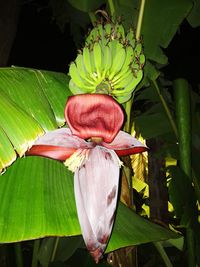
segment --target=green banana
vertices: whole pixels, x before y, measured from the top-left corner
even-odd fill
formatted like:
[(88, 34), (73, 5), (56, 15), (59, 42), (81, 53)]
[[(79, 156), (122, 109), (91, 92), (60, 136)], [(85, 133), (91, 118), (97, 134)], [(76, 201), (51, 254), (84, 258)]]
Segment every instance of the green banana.
[(112, 58), (114, 58), (114, 57), (116, 53), (116, 49), (118, 42), (119, 44), (118, 40), (111, 40), (108, 44), (108, 45), (110, 48)]
[(70, 64), (69, 73), (72, 79), (77, 86), (81, 88), (85, 88), (89, 90), (92, 90), (94, 87), (94, 85), (88, 84), (88, 82), (87, 81), (82, 79), (80, 75), (77, 67), (75, 63), (72, 63)]
[(131, 70), (130, 70), (123, 76), (124, 77), (120, 79), (122, 80), (116, 82), (113, 84), (112, 84), (114, 88), (114, 89), (118, 89), (125, 88), (127, 84), (129, 84), (132, 79), (134, 78), (133, 74)]
[(82, 79), (79, 74), (77, 67), (75, 63), (71, 63), (69, 69), (69, 74), (74, 82), (76, 82), (77, 86), (81, 87), (83, 84), (84, 83)]
[(72, 93), (74, 94), (89, 93), (94, 93), (95, 91), (95, 87), (93, 86), (88, 86), (83, 84), (80, 86), (79, 86), (75, 83), (73, 79), (71, 79), (69, 83), (69, 87)]
[(115, 52), (115, 56), (111, 57), (113, 58), (112, 65), (110, 69), (109, 81), (110, 80), (112, 80), (115, 75), (120, 71), (124, 63), (126, 57), (126, 53), (124, 48), (122, 44), (118, 42), (117, 41)]
[(70, 90), (74, 93), (80, 94), (81, 93), (98, 93), (104, 91), (113, 96), (120, 103), (126, 102), (131, 96), (133, 91), (141, 80), (143, 75), (142, 69), (145, 62), (145, 57), (143, 54), (141, 42), (136, 41), (133, 29), (130, 29), (126, 35), (123, 25), (119, 23), (114, 24), (112, 21), (111, 23), (99, 24), (90, 31), (86, 39), (85, 44), (86, 44), (82, 51), (82, 54), (78, 55), (74, 63), (70, 64), (69, 73), (71, 75), (70, 86)]
[(91, 45), (89, 44), (94, 42), (94, 37), (92, 29), (88, 34), (86, 40), (85, 41), (85, 45), (87, 46)]
[(97, 29), (96, 27), (92, 29), (89, 33), (85, 41), (85, 45), (88, 46), (89, 46), (94, 43), (97, 35), (98, 34)]
[(88, 50), (90, 49), (88, 47), (84, 47), (83, 50), (83, 59), (84, 65), (86, 69), (87, 73), (88, 71), (88, 76), (92, 78), (94, 82), (95, 81), (96, 83), (97, 79), (97, 78), (95, 74), (95, 67), (92, 60), (92, 52)]
[(118, 39), (120, 39), (124, 40), (125, 38), (125, 32), (124, 28), (122, 24), (117, 23), (115, 27), (116, 35)]
[(133, 73), (131, 69), (129, 68), (126, 72), (125, 74), (124, 72), (124, 75), (120, 77), (121, 78), (114, 81), (114, 79), (112, 80), (112, 84), (115, 88), (115, 86), (119, 86), (119, 84), (130, 76), (133, 77)]
[(126, 57), (124, 61), (124, 63), (119, 73), (113, 77), (112, 82), (115, 83), (116, 81), (121, 79), (130, 69), (130, 65), (134, 55), (134, 51), (132, 47), (133, 46), (127, 46), (126, 49)]
[(88, 73), (92, 73), (93, 71), (91, 67), (90, 56), (90, 52), (88, 47), (84, 47), (83, 50), (83, 59), (85, 67)]
[(106, 23), (104, 26), (105, 34), (105, 36), (108, 40), (110, 37), (112, 29), (112, 25), (110, 23)]
[(101, 42), (103, 46), (105, 46), (107, 41), (106, 40), (105, 36), (105, 32), (102, 24), (98, 24), (97, 28), (98, 32), (98, 36), (100, 37), (98, 37), (100, 41), (98, 42)]
[(133, 64), (130, 65), (130, 67), (135, 75), (138, 71), (139, 71), (140, 67), (139, 63), (135, 61), (131, 63)]
[(144, 54), (141, 54), (139, 57), (139, 62), (141, 66), (141, 68), (144, 66), (145, 62), (145, 58)]
[(136, 43), (135, 34), (133, 30), (134, 29), (130, 29), (127, 35), (126, 34), (126, 39), (127, 39), (129, 44), (134, 48), (135, 48)]
[(83, 93), (82, 92), (82, 91), (74, 82), (72, 78), (69, 82), (69, 88), (74, 95), (79, 94)]
[(119, 95), (123, 95), (124, 93), (129, 94), (127, 93), (132, 93), (133, 89), (134, 90), (141, 80), (143, 76), (143, 73), (141, 69), (137, 74), (137, 77), (133, 77), (129, 84), (127, 84), (127, 86), (123, 89), (125, 90), (121, 91), (113, 90), (113, 94), (114, 92), (117, 96)]
[(131, 98), (132, 94), (133, 93), (129, 94), (123, 94), (123, 96), (119, 96), (113, 95), (114, 98), (120, 103), (125, 103), (126, 102)]
[(87, 81), (89, 84), (94, 85), (94, 81), (89, 78), (88, 77), (88, 72), (86, 70), (83, 60), (83, 55), (79, 54), (76, 59), (75, 61), (79, 74), (82, 79)]
[(103, 71), (102, 77), (103, 79), (107, 76), (107, 72), (108, 74), (112, 65), (112, 58), (110, 48), (111, 47), (105, 46), (103, 52), (103, 63), (102, 61)]
[(141, 43), (137, 43), (137, 44), (134, 50), (135, 52), (136, 57), (139, 57), (142, 51), (142, 44)]
[(93, 53), (94, 61), (95, 66), (98, 77), (100, 79), (102, 75), (101, 76), (102, 64), (102, 52), (100, 44), (96, 42), (94, 45), (93, 49)]
[(112, 65), (109, 72), (109, 80), (113, 80), (112, 79), (116, 74), (116, 73), (120, 71), (121, 68), (124, 63), (125, 57), (126, 56), (125, 51), (122, 44), (117, 40), (114, 40), (110, 42), (109, 45), (111, 51), (112, 61)]

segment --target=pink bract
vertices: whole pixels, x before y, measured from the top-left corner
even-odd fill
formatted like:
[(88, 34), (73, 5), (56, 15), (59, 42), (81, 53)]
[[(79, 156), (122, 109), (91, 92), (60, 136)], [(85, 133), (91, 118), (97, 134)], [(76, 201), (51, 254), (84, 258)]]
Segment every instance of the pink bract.
[(73, 134), (82, 138), (83, 139), (88, 139), (92, 137), (99, 137), (103, 138), (103, 142), (111, 143), (121, 128), (124, 120), (124, 115), (122, 110), (116, 101), (114, 101), (112, 97), (108, 95), (98, 94), (83, 94), (85, 95), (80, 95), (69, 97), (65, 110), (65, 117), (68, 124)]

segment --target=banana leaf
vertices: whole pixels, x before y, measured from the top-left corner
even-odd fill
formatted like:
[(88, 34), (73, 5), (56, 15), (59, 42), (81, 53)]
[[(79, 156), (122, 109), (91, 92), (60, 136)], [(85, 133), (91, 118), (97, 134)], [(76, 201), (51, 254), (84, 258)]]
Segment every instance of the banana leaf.
[(13, 67), (11, 68), (1, 68), (0, 71), (0, 147), (0, 171), (7, 167), (16, 159), (17, 155), (23, 156), (26, 151), (33, 143), (36, 139), (46, 131), (52, 130), (65, 124), (64, 115), (64, 109), (68, 96), (71, 95), (68, 86), (69, 78), (66, 74), (25, 68)]
[[(0, 213), (0, 243), (6, 243), (41, 238), (47, 236), (75, 236), (81, 234), (80, 228), (77, 216), (73, 188), (73, 175), (62, 163), (49, 159), (38, 157), (27, 157), (18, 160), (1, 176), (0, 183), (0, 194), (1, 198)], [(152, 223), (136, 214), (121, 203), (117, 207), (116, 219), (112, 235), (106, 252), (122, 247), (160, 240), (166, 240), (170, 238), (177, 238), (178, 235), (158, 225)]]

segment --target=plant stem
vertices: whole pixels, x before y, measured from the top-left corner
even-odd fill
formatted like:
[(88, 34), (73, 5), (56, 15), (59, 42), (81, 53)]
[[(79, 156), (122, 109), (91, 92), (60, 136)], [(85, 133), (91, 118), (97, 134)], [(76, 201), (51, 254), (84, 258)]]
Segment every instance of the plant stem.
[(110, 14), (112, 18), (115, 18), (115, 9), (114, 5), (113, 0), (108, 0), (109, 7), (110, 11)]
[[(182, 79), (178, 79), (174, 81), (174, 90), (176, 109), (176, 115), (178, 128), (179, 140), (180, 167), (187, 176), (190, 183), (192, 183), (192, 177), (191, 154), (191, 124), (190, 101), (190, 89), (188, 84), (186, 80)], [(194, 230), (191, 224), (189, 224), (186, 229), (187, 252), (188, 266), (192, 267), (196, 267), (195, 260), (195, 249)]]
[(159, 253), (162, 258), (164, 262), (166, 267), (173, 267), (173, 266), (168, 256), (160, 242), (155, 242), (153, 243)]
[[(189, 91), (188, 85), (186, 80), (181, 79), (177, 79), (174, 83), (175, 92), (176, 104), (176, 108), (177, 118), (179, 118), (178, 129), (181, 134), (179, 137), (179, 141), (181, 149), (180, 154), (181, 157), (180, 162), (182, 165), (181, 167), (184, 171), (189, 177), (192, 181), (194, 184), (194, 189), (198, 200), (200, 203), (200, 187), (199, 182), (195, 174), (195, 172), (192, 168), (191, 161), (191, 128), (190, 115), (189, 117), (190, 112), (188, 112), (190, 108), (190, 98)], [(188, 89), (184, 90), (182, 90), (182, 87), (187, 87)], [(189, 126), (188, 130), (185, 129)], [(188, 161), (188, 156), (190, 156), (189, 160)], [(180, 89), (176, 88), (180, 87)], [(184, 149), (182, 149), (183, 147), (184, 145)], [(185, 103), (182, 102), (184, 101)]]
[(160, 92), (157, 82), (154, 80), (152, 80), (153, 85), (157, 92), (161, 102), (168, 118), (172, 128), (177, 139), (178, 141), (178, 131), (175, 123), (172, 116), (170, 111), (165, 100)]
[(23, 267), (23, 257), (21, 247), (21, 243), (15, 243), (14, 246), (15, 254), (16, 262), (16, 266), (19, 267)]
[(136, 40), (139, 40), (140, 39), (141, 31), (142, 24), (144, 12), (145, 2), (145, 0), (141, 0), (140, 5), (139, 13), (137, 22), (136, 33)]
[(187, 81), (183, 79), (178, 79), (174, 81), (174, 92), (175, 96), (176, 112), (177, 124), (179, 137), (180, 153), (180, 166), (185, 173), (192, 182), (191, 175), (191, 128), (190, 107), (190, 91)]
[(199, 180), (196, 175), (194, 170), (192, 167), (192, 180), (193, 182), (196, 195), (199, 202), (200, 204), (200, 187)]
[(190, 267), (194, 267), (196, 266), (195, 259), (195, 245), (194, 230), (192, 228), (188, 227), (186, 233), (187, 248), (188, 262), (188, 266)]
[(126, 117), (127, 115), (126, 123), (124, 127), (125, 131), (129, 133), (131, 132), (130, 122), (131, 116), (131, 110), (133, 99), (133, 95), (132, 97), (128, 102), (127, 101), (125, 105)]
[(56, 253), (58, 246), (59, 241), (59, 237), (57, 237), (56, 236), (55, 241), (52, 254), (50, 262), (51, 261), (52, 263), (55, 259)]
[(38, 261), (37, 256), (38, 256), (38, 252), (40, 245), (40, 240), (39, 239), (34, 241), (33, 254), (32, 259), (32, 263), (31, 267), (37, 267), (38, 265), (37, 266)]

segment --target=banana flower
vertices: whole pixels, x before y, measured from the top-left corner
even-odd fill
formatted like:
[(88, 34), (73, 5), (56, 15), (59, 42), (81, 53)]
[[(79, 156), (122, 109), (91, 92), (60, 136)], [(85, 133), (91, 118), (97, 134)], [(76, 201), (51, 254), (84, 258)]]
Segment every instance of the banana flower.
[(39, 138), (34, 145), (28, 152), (29, 155), (38, 155), (62, 161), (70, 170), (74, 172), (74, 188), (77, 211), (83, 237), (86, 245), (97, 264), (105, 249), (111, 233), (114, 220), (117, 200), (120, 167), (122, 164), (118, 156), (123, 156), (146, 151), (146, 147), (130, 135), (120, 130), (124, 120), (124, 115), (122, 110), (115, 100), (111, 96), (100, 94), (83, 94), (69, 97), (65, 110), (65, 117), (69, 128), (63, 128), (51, 131)]

